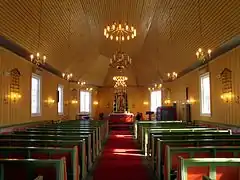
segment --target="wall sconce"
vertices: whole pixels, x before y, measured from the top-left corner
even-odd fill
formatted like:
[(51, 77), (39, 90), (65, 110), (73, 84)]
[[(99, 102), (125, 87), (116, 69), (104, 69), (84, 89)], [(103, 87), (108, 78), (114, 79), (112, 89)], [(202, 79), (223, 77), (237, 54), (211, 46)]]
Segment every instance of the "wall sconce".
[(50, 97), (46, 100), (45, 99), (45, 103), (49, 105), (53, 105), (55, 102), (55, 100)]
[(186, 103), (189, 104), (195, 104), (196, 102), (197, 101), (193, 98), (191, 98), (187, 100)]
[(149, 104), (148, 101), (144, 101), (143, 103), (144, 105), (148, 105)]
[(93, 103), (94, 105), (98, 105), (98, 101), (94, 101)]
[(224, 93), (221, 95), (221, 99), (222, 99), (224, 103), (231, 103), (234, 98), (234, 94), (231, 92), (227, 92), (229, 93)]
[(78, 101), (76, 100), (71, 100), (71, 104), (78, 104)]
[(9, 100), (15, 103), (16, 102), (20, 100), (22, 96), (21, 95), (20, 93), (16, 93), (12, 92), (6, 96), (5, 100), (7, 103), (7, 100)]

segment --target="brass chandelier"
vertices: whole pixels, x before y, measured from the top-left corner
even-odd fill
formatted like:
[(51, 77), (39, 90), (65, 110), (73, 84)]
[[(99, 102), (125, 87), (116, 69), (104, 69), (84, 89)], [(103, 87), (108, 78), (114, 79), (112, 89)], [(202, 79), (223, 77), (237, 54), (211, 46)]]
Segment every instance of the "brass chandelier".
[(127, 87), (126, 81), (129, 79), (125, 76), (114, 76), (113, 79), (115, 82), (114, 89), (115, 87), (115, 92), (125, 92)]
[(121, 70), (126, 69), (130, 64), (131, 66), (132, 60), (129, 55), (128, 55), (120, 50), (119, 50), (114, 53), (112, 58), (110, 58), (110, 62), (109, 66), (113, 68), (115, 68), (119, 70)]
[(162, 89), (162, 84), (159, 84), (155, 83), (153, 87), (149, 87), (148, 90), (151, 91), (157, 91)]
[(46, 56), (44, 55), (45, 56), (40, 56), (40, 53), (37, 53), (35, 57), (32, 53), (30, 56), (30, 61), (34, 64), (38, 66), (42, 65), (40, 64), (45, 64), (46, 62)]
[(203, 62), (207, 59), (211, 57), (211, 51), (209, 48), (207, 52), (206, 52), (202, 49), (200, 47), (196, 53), (197, 58), (199, 61), (203, 61)]
[(121, 41), (133, 39), (136, 37), (136, 30), (132, 25), (131, 27), (126, 23), (123, 24), (114, 22), (113, 24), (109, 25), (104, 28), (104, 35), (107, 39), (109, 38), (111, 40)]
[(175, 72), (170, 73), (166, 74), (168, 75), (168, 79), (171, 80), (173, 80), (177, 78), (178, 76), (179, 75)]

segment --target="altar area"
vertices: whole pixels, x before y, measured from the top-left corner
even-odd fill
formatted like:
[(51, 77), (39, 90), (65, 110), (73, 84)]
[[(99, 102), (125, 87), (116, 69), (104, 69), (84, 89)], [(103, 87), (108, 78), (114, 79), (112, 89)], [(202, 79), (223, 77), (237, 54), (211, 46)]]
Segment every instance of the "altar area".
[(134, 119), (134, 114), (132, 113), (120, 113), (116, 112), (114, 113), (110, 113), (109, 116), (109, 123), (117, 124), (126, 123), (133, 123)]

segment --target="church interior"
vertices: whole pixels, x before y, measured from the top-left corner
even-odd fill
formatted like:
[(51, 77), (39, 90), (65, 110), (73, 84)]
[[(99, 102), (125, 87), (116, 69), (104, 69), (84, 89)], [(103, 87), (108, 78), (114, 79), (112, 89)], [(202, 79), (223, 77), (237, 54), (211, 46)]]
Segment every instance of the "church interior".
[(126, 180), (240, 180), (240, 29), (240, 0), (74, 0), (0, 0), (0, 180)]

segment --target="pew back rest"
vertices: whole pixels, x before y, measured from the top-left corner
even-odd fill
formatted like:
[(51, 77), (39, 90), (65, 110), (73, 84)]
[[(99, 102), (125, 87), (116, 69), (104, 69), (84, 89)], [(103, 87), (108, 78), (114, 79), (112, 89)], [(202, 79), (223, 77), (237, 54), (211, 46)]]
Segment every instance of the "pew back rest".
[(239, 158), (240, 156), (240, 146), (224, 146), (226, 147), (218, 146), (212, 146), (192, 147), (174, 147), (166, 145), (165, 157), (164, 166), (165, 171), (164, 173), (168, 180), (170, 180), (170, 173), (172, 169), (177, 170), (179, 163), (178, 157), (180, 156), (184, 158)]
[(44, 179), (49, 180), (55, 179), (58, 180), (67, 180), (67, 174), (66, 169), (65, 158), (62, 158), (57, 160), (47, 159), (42, 160), (36, 159), (0, 159), (0, 167), (1, 165), (0, 172), (1, 176), (0, 178), (4, 178), (0, 180), (9, 179), (19, 179), (20, 176), (21, 178), (22, 179), (29, 179), (29, 178), (33, 179), (40, 175), (44, 177)]
[(78, 150), (78, 148), (79, 147), (75, 146), (71, 148), (67, 148), (47, 147), (0, 147), (0, 158), (4, 158), (25, 159), (60, 159), (65, 156), (66, 162), (67, 170), (69, 177), (73, 178), (74, 180), (78, 180), (79, 178), (79, 164), (77, 156)]
[(180, 165), (179, 169), (178, 170), (178, 174), (177, 179), (180, 180), (201, 180), (203, 176), (209, 176), (210, 179), (219, 180), (224, 180), (239, 179), (240, 177), (240, 158), (192, 158), (184, 159), (183, 157), (179, 157)]

